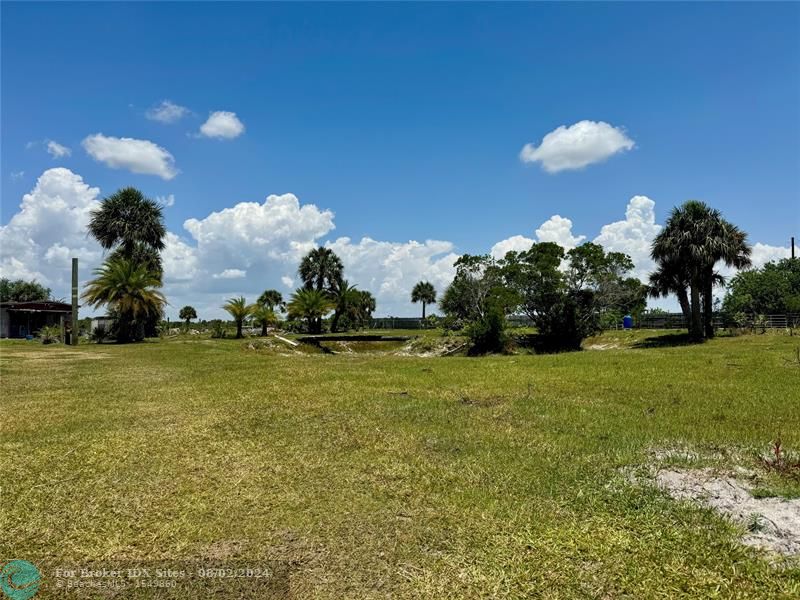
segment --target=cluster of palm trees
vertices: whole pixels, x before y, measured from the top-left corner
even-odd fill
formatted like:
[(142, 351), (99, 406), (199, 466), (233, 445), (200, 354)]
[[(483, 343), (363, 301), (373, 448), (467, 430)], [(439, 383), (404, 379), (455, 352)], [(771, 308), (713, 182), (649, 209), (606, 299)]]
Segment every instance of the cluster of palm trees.
[(719, 263), (739, 269), (749, 266), (751, 249), (747, 242), (747, 234), (736, 226), (724, 219), (719, 211), (699, 201), (689, 201), (673, 209), (663, 229), (656, 237), (652, 245), (651, 256), (657, 263), (657, 270), (650, 275), (650, 294), (656, 298), (676, 294), (688, 326), (690, 337), (696, 341), (713, 337), (713, 286), (724, 284), (724, 280), (714, 267)]
[(236, 338), (242, 338), (243, 322), (250, 317), (255, 324), (261, 327), (261, 335), (267, 335), (267, 330), (270, 325), (276, 325), (279, 320), (274, 308), (281, 306), (283, 301), (280, 293), (276, 290), (267, 290), (261, 295), (256, 303), (249, 305), (244, 297), (231, 298), (221, 307), (230, 314), (236, 325)]
[(340, 258), (329, 248), (319, 247), (310, 251), (301, 261), (297, 272), (304, 285), (293, 293), (287, 306), (289, 319), (303, 319), (310, 333), (321, 333), (323, 320), (330, 312), (334, 312), (331, 322), (331, 331), (337, 331), (367, 326), (376, 307), (375, 297), (368, 291), (361, 290), (344, 279), (344, 268)]
[(160, 291), (163, 273), (160, 253), (165, 247), (166, 229), (163, 222), (162, 207), (135, 188), (123, 188), (104, 200), (100, 207), (92, 212), (88, 230), (104, 249), (110, 252), (102, 266), (95, 270), (95, 278), (88, 282), (82, 297), (88, 305), (96, 308), (106, 306), (110, 315), (115, 319), (113, 334), (119, 342), (135, 341), (154, 334), (162, 317), (166, 299)]

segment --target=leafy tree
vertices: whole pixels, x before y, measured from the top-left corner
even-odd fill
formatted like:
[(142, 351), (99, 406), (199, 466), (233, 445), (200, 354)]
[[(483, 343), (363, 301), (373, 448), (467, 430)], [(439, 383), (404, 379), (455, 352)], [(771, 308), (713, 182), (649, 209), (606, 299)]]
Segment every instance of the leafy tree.
[(719, 211), (699, 201), (689, 201), (673, 209), (662, 231), (656, 237), (651, 248), (651, 256), (658, 264), (673, 263), (689, 284), (690, 336), (696, 340), (713, 337), (713, 289), (716, 280), (713, 267), (720, 261), (728, 266), (740, 269), (749, 266), (751, 249), (746, 240), (746, 234), (737, 227), (724, 219)]
[(262, 304), (256, 304), (252, 310), (252, 316), (255, 323), (261, 327), (261, 335), (266, 336), (268, 332), (267, 331), (268, 326), (277, 324), (278, 319), (274, 311), (269, 306)]
[(235, 322), (236, 326), (236, 338), (238, 339), (242, 338), (242, 328), (244, 320), (252, 313), (253, 307), (247, 303), (244, 297), (230, 298), (222, 307), (226, 311), (229, 313)]
[(159, 290), (161, 280), (144, 266), (122, 258), (109, 259), (99, 268), (94, 271), (96, 278), (88, 282), (82, 297), (92, 307), (108, 306), (110, 312), (115, 318), (114, 330), (118, 342), (138, 341), (145, 337), (145, 324), (154, 318), (159, 318), (167, 301)]
[(490, 304), (498, 304), (507, 312), (519, 302), (512, 291), (505, 286), (504, 273), (497, 261), (488, 255), (472, 255), (464, 254), (455, 262), (456, 274), (452, 283), (446, 289), (439, 303), (440, 308), (449, 316), (464, 322), (476, 321), (484, 317), (488, 310)]
[(179, 313), (179, 318), (184, 321), (188, 329), (191, 320), (197, 318), (197, 314), (195, 308), (191, 306), (187, 305), (182, 308)]
[(300, 277), (307, 289), (313, 289), (317, 291), (332, 290), (337, 282), (342, 279), (343, 267), (341, 260), (330, 248), (319, 247), (312, 250), (302, 259), (298, 271)]
[(507, 314), (513, 311), (519, 302), (517, 294), (505, 284), (503, 267), (489, 255), (464, 255), (455, 262), (456, 274), (453, 281), (446, 289), (439, 303), (440, 307), (447, 316), (447, 321), (466, 324), (467, 333), (473, 344), (472, 353), (501, 352), (506, 346), (505, 326)]
[[(547, 350), (579, 350), (584, 338), (600, 330), (602, 323), (617, 319), (624, 313), (637, 313), (644, 309), (647, 289), (636, 278), (625, 278), (626, 273), (634, 266), (631, 260), (625, 253), (607, 252), (598, 244), (586, 243), (567, 252), (554, 242), (534, 243), (529, 250), (522, 252), (509, 252), (500, 264), (504, 282), (516, 295), (518, 303), (516, 309), (530, 318), (536, 326), (540, 345)], [(565, 260), (567, 269), (562, 270), (561, 265)]]
[(739, 272), (730, 282), (723, 303), (723, 310), (729, 314), (743, 313), (750, 315), (800, 313), (800, 260), (784, 259), (777, 262), (770, 262), (759, 269), (753, 269)]
[(287, 306), (290, 319), (305, 319), (310, 333), (321, 333), (322, 318), (335, 308), (335, 304), (325, 292), (313, 289), (300, 288), (291, 296), (290, 301)]
[(282, 295), (278, 290), (270, 289), (264, 291), (257, 300), (257, 304), (268, 307), (273, 312), (276, 308), (282, 308), (284, 304)]
[(19, 279), (12, 281), (4, 277), (0, 281), (0, 302), (13, 301), (17, 302), (34, 301), (45, 301), (51, 299), (51, 290), (35, 281), (26, 281)]
[(422, 302), (422, 319), (424, 320), (426, 316), (426, 305), (436, 303), (436, 291), (433, 285), (426, 281), (419, 281), (412, 290), (411, 298), (412, 303)]
[(492, 299), (482, 317), (468, 325), (467, 332), (472, 344), (471, 354), (500, 353), (505, 352), (508, 341), (508, 337), (506, 333), (506, 315), (502, 303)]

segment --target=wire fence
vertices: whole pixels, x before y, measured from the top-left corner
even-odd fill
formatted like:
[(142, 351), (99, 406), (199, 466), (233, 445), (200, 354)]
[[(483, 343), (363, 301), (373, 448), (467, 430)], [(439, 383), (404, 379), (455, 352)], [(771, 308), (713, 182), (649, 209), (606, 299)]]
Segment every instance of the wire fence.
[[(737, 321), (734, 316), (723, 313), (715, 313), (713, 319), (714, 327), (719, 329), (728, 328), (744, 328), (785, 329), (795, 327), (800, 328), (800, 314), (753, 315), (745, 321)], [(683, 329), (688, 326), (682, 313), (659, 313), (657, 314), (645, 314), (634, 320), (634, 328), (647, 329)], [(374, 329), (423, 329), (430, 326), (428, 322), (418, 317), (381, 317), (372, 319), (370, 327)], [(534, 324), (529, 318), (524, 316), (514, 315), (507, 318), (508, 324), (512, 327), (530, 327)], [(609, 329), (623, 329), (623, 324), (621, 320)]]

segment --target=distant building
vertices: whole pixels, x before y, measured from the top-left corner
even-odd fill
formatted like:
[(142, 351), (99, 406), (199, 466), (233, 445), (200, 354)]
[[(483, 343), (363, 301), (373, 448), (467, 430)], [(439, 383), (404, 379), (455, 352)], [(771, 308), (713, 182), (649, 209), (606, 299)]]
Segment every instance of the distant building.
[(70, 304), (61, 302), (49, 301), (33, 301), (19, 302), (9, 301), (0, 303), (0, 338), (24, 338), (29, 335), (34, 335), (45, 326), (54, 325), (60, 325), (63, 318), (65, 324), (69, 323), (72, 309)]
[(107, 316), (98, 316), (91, 319), (90, 329), (90, 333), (93, 333), (97, 328), (102, 327), (106, 332), (110, 331), (114, 323), (115, 319), (113, 317), (105, 315)]

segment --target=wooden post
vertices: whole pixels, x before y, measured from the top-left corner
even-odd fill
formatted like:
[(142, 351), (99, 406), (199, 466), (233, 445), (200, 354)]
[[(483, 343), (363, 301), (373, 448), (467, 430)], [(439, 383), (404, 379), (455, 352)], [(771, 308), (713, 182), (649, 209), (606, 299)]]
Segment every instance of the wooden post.
[(78, 345), (78, 258), (73, 257), (72, 260), (72, 320), (71, 343), (73, 345)]

